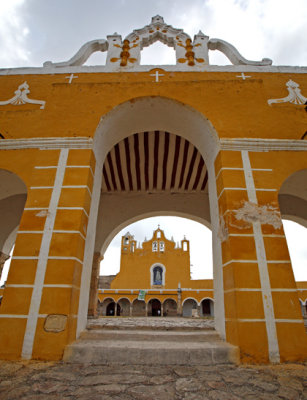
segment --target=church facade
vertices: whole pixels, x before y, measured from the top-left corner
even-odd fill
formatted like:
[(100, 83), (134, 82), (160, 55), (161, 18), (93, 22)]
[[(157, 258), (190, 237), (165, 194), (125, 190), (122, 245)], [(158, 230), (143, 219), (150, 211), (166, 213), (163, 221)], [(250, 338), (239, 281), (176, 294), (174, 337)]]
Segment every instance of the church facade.
[[(193, 39), (182, 30), (166, 24), (161, 16), (154, 16), (150, 24), (135, 30), (124, 39), (118, 34), (86, 43), (69, 61), (46, 62), (43, 67), (0, 70), (0, 183), (1, 218), (0, 241), (1, 259), (6, 259), (15, 243), (11, 264), (0, 309), (0, 357), (7, 359), (61, 359), (66, 345), (77, 339), (86, 326), (88, 311), (96, 308), (99, 262), (112, 239), (124, 227), (142, 218), (159, 215), (175, 215), (190, 218), (211, 228), (213, 245), (213, 277), (215, 328), (223, 339), (239, 348), (241, 362), (281, 362), (307, 359), (307, 343), (298, 294), (281, 218), (288, 218), (307, 226), (306, 204), (307, 148), (306, 117), (307, 67), (274, 66), (268, 58), (257, 61), (246, 60), (234, 46), (221, 39), (211, 39), (200, 31)], [(173, 48), (176, 55), (176, 66), (140, 65), (141, 50), (158, 40)], [(106, 66), (83, 66), (94, 51), (107, 51)], [(222, 51), (232, 65), (220, 66), (210, 65), (210, 51)]]
[(109, 315), (128, 316), (183, 316), (188, 317), (207, 316), (214, 317), (214, 303), (213, 284), (212, 280), (192, 280), (190, 274), (190, 242), (185, 238), (178, 244), (166, 238), (163, 231), (159, 228), (153, 232), (152, 240), (146, 240), (137, 247), (137, 243), (129, 232), (122, 237), (120, 271), (112, 280), (109, 288), (98, 288), (99, 306), (96, 314), (105, 316)]

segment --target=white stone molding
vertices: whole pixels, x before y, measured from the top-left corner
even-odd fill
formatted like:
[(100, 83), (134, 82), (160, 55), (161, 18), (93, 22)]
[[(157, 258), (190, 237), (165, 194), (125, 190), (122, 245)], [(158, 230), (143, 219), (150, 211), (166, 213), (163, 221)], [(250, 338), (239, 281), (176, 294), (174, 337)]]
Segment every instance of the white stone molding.
[(268, 102), (269, 106), (273, 103), (285, 103), (289, 102), (290, 103), (299, 105), (306, 104), (307, 100), (307, 98), (302, 95), (299, 86), (299, 84), (295, 82), (290, 79), (286, 84), (289, 93), (287, 97), (276, 99), (269, 99)]
[(245, 59), (234, 46), (227, 42), (223, 40), (214, 38), (209, 40), (208, 45), (209, 50), (217, 50), (221, 52), (226, 55), (227, 58), (231, 61), (233, 65), (243, 65), (264, 66), (268, 66), (272, 64), (272, 60), (267, 58), (264, 58), (260, 61), (253, 61)]
[(42, 238), (41, 245), (38, 258), (37, 267), (34, 284), (26, 327), (22, 350), (22, 359), (31, 359), (33, 348), (36, 330), (44, 283), (49, 251), (53, 232), (57, 208), (61, 193), (69, 151), (68, 149), (62, 149), (60, 153), (54, 184), (54, 188), (52, 192), (47, 215), (44, 227), (44, 231)]
[(97, 39), (86, 43), (80, 49), (70, 60), (64, 62), (54, 63), (48, 61), (43, 64), (45, 68), (55, 67), (82, 66), (91, 54), (97, 51), (108, 51), (106, 65), (110, 71), (127, 70), (135, 70), (140, 66), (141, 50), (157, 41), (159, 41), (174, 49), (176, 53), (176, 64), (177, 70), (184, 71), (193, 69), (202, 70), (209, 65), (209, 61), (208, 50), (218, 50), (225, 54), (231, 62), (236, 65), (268, 66), (272, 64), (272, 60), (265, 58), (260, 61), (251, 61), (246, 59), (240, 54), (236, 48), (227, 42), (220, 39), (210, 39), (200, 31), (194, 37), (193, 42), (190, 36), (181, 29), (175, 28), (165, 23), (163, 17), (157, 15), (151, 19), (151, 23), (140, 29), (136, 29), (123, 40), (121, 36), (117, 33), (107, 36), (107, 40), (103, 39)]
[(45, 67), (54, 67), (59, 68), (57, 67), (78, 66), (83, 65), (91, 55), (95, 52), (99, 51), (103, 52), (108, 50), (108, 41), (104, 39), (97, 39), (88, 42), (84, 44), (72, 58), (67, 61), (62, 62), (54, 63), (50, 61), (46, 61), (43, 65)]
[[(242, 150), (255, 151), (307, 151), (307, 140), (275, 139), (254, 139), (250, 138), (236, 139), (238, 138), (230, 139), (221, 138), (220, 141), (220, 146), (221, 150), (227, 150), (238, 151)], [(81, 137), (68, 138), (70, 137), (56, 138), (47, 137), (45, 138), (10, 139), (4, 139), (0, 140), (0, 150), (16, 150), (29, 148), (50, 149), (60, 149), (64, 148), (75, 149), (93, 149), (93, 138)]]
[(46, 138), (38, 138), (16, 139), (8, 139), (0, 140), (0, 150), (16, 150), (29, 148), (50, 149), (61, 149), (65, 148), (74, 149), (92, 149), (93, 138), (79, 137), (70, 138), (66, 137), (60, 138), (52, 138), (48, 137)]
[(22, 105), (28, 103), (41, 105), (40, 109), (44, 109), (45, 107), (46, 102), (42, 100), (36, 100), (30, 99), (26, 96), (30, 93), (29, 86), (26, 81), (23, 84), (19, 85), (17, 90), (14, 93), (16, 94), (11, 99), (4, 101), (0, 101), (0, 105), (6, 105), (10, 104), (17, 105)]
[(260, 138), (258, 139), (248, 138), (238, 139), (220, 139), (221, 150), (225, 150), (240, 151), (242, 150), (266, 152), (264, 151), (307, 151), (307, 140), (276, 139), (264, 139)]

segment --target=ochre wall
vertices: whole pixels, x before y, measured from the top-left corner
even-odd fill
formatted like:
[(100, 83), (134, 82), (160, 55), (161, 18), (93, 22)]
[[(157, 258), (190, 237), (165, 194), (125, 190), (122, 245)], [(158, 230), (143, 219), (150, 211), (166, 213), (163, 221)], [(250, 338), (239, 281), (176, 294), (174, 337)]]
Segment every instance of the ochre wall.
[[(141, 97), (161, 96), (176, 100), (200, 112), (210, 121), (220, 138), (301, 139), (306, 131), (306, 106), (289, 103), (268, 105), (266, 100), (287, 97), (286, 82), (291, 79), (299, 84), (302, 94), (307, 94), (307, 77), (304, 73), (251, 72), (246, 80), (241, 79), (238, 72), (165, 72), (160, 82), (155, 82), (150, 71), (133, 73), (76, 73), (78, 77), (68, 84), (67, 73), (47, 73), (45, 69), (41, 74), (0, 75), (0, 102), (12, 98), (19, 85), (26, 81), (30, 89), (29, 98), (47, 101), (44, 110), (35, 104), (0, 105), (0, 133), (7, 139), (32, 138), (93, 137), (101, 118), (121, 103)], [(65, 345), (75, 339), (81, 274), (95, 166), (95, 158), (91, 150), (74, 150), (70, 148), (58, 205), (63, 208), (57, 210), (54, 230), (67, 232), (53, 232), (49, 252), (50, 257), (72, 257), (68, 259), (48, 259), (32, 353), (32, 358), (61, 359)], [(257, 263), (241, 263), (233, 260), (257, 260), (253, 228), (244, 222), (234, 221), (232, 210), (240, 208), (249, 199), (240, 152), (222, 150), (216, 159), (215, 170), (220, 215), (227, 213), (228, 237), (222, 244), (226, 324), (226, 340), (240, 346), (242, 361), (269, 362), (268, 344), (258, 267)], [(19, 358), (21, 354), (41, 246), (46, 216), (37, 216), (37, 209), (49, 208), (55, 176), (61, 150), (22, 149), (1, 151), (0, 167), (16, 173), (25, 183), (28, 189), (26, 208), (22, 217), (11, 266), (0, 312), (0, 356), (4, 358)], [(306, 358), (306, 336), (299, 312), (297, 293), (283, 229), (263, 223), (261, 231), (269, 266), (268, 270), (274, 308), (281, 362)], [(258, 204), (278, 208), (278, 190), (285, 179), (294, 172), (306, 168), (306, 152), (290, 151), (249, 152), (251, 167), (262, 171), (253, 171)], [(66, 314), (68, 318), (65, 330), (58, 334), (47, 332), (43, 326), (47, 314)], [(181, 279), (189, 280), (186, 271)], [(169, 283), (178, 286), (177, 278)], [(78, 207), (81, 209), (68, 209), (64, 207)], [(226, 168), (233, 168), (231, 174)]]
[(26, 104), (21, 107), (10, 105), (0, 107), (1, 132), (5, 138), (58, 137), (93, 137), (100, 118), (119, 104), (139, 97), (150, 96), (161, 96), (176, 100), (190, 106), (204, 114), (212, 124), (220, 137), (227, 138), (259, 138), (300, 139), (306, 131), (306, 114), (303, 106), (288, 103), (268, 106), (267, 99), (286, 97), (288, 93), (285, 85), (289, 78), (299, 83), (301, 91), (306, 97), (307, 89), (307, 79), (305, 74), (293, 73), (274, 73), (252, 72), (248, 74), (251, 78), (244, 79), (237, 77), (239, 72), (164, 72), (161, 82), (155, 82), (150, 72), (126, 73), (78, 73), (72, 83), (68, 84), (67, 74), (18, 75), (0, 76), (0, 101), (10, 99), (20, 84), (27, 80), (31, 93), (27, 97), (46, 101), (45, 109), (41, 110), (38, 105)]

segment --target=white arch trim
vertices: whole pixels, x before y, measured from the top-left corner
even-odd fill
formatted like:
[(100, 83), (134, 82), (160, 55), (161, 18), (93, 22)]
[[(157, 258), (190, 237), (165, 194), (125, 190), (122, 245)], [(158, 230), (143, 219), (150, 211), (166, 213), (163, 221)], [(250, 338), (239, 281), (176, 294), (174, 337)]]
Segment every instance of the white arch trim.
[(122, 300), (126, 300), (130, 303), (128, 304), (131, 304), (131, 302), (128, 298), (124, 297), (122, 297), (117, 300), (117, 304)]
[(101, 303), (102, 304), (106, 302), (106, 300), (110, 300), (114, 302), (116, 301), (111, 297), (108, 297), (104, 299), (103, 300)]
[(19, 224), (9, 235), (4, 244), (2, 250), (2, 252), (8, 255), (9, 255), (13, 247), (16, 240), (17, 233), (19, 228)]
[(143, 302), (146, 304), (145, 300), (140, 300), (137, 298), (135, 298), (132, 302), (132, 306), (134, 302), (135, 304), (136, 301)]
[(189, 297), (185, 299), (184, 300), (182, 303), (182, 307), (187, 300), (191, 300), (195, 301), (198, 306), (200, 303), (198, 303), (196, 299), (191, 297)]
[(162, 304), (164, 305), (166, 301), (170, 300), (175, 302), (177, 306), (177, 301), (175, 299), (171, 298), (168, 298), (164, 300)]
[(205, 297), (201, 299), (200, 302), (200, 304), (203, 300), (207, 300), (207, 299), (212, 301), (213, 303), (214, 301), (214, 299), (210, 297)]
[(152, 298), (150, 298), (147, 302), (148, 305), (150, 301), (154, 300), (159, 301), (160, 305), (162, 305), (162, 303), (158, 298), (154, 297)]
[(166, 270), (165, 266), (161, 263), (154, 263), (150, 268), (150, 282), (151, 286), (154, 286), (154, 280), (153, 271), (155, 267), (161, 267), (163, 271), (162, 278), (162, 286), (165, 286), (165, 280)]
[(141, 132), (158, 130), (171, 132), (183, 137), (192, 143), (201, 153), (207, 166), (211, 160), (213, 162), (220, 148), (220, 144), (218, 136), (212, 124), (207, 120), (203, 114), (191, 107), (176, 100), (169, 98), (157, 96), (149, 96), (131, 99), (114, 107), (109, 113), (102, 117), (95, 133), (93, 146), (97, 159), (104, 160), (108, 152), (120, 141), (136, 132)]

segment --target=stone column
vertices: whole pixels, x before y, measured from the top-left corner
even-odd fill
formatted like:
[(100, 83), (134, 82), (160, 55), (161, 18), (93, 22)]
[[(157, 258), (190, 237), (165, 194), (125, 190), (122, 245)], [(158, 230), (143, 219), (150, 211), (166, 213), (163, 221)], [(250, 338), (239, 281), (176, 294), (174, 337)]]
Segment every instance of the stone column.
[(115, 302), (114, 305), (114, 316), (117, 316), (117, 302)]
[(197, 303), (197, 311), (198, 317), (201, 317), (202, 316), (201, 309), (201, 305), (198, 305)]
[(129, 316), (132, 317), (133, 309), (133, 303), (130, 303), (130, 305)]
[(97, 318), (97, 313), (98, 291), (98, 283), (99, 279), (100, 263), (103, 259), (103, 257), (99, 252), (95, 252), (93, 257), (92, 272), (91, 277), (90, 292), (89, 301), (88, 312), (88, 316), (93, 318)]
[(145, 302), (145, 316), (148, 317), (148, 303)]
[(239, 347), (241, 362), (273, 362), (302, 360), (307, 357), (306, 335), (300, 311), (296, 287), (278, 205), (278, 191), (281, 184), (279, 174), (274, 172), (274, 167), (278, 163), (271, 160), (274, 155), (258, 152), (251, 153), (246, 150), (240, 151), (221, 151), (216, 160), (216, 183), (220, 217), (220, 228), (219, 237), (221, 242), (226, 330), (226, 340)]
[(1, 251), (0, 252), (0, 280), (1, 278), (1, 277), (3, 269), (5, 263), (10, 257), (10, 256), (6, 254)]
[(95, 157), (91, 149), (74, 149), (63, 148), (50, 150), (31, 150), (29, 162), (32, 172), (27, 178), (28, 197), (20, 223), (9, 274), (0, 312), (0, 358), (19, 359), (40, 359), (57, 360), (62, 358), (65, 346), (76, 338), (76, 329), (79, 316), (79, 297), (87, 233), (88, 217), (90, 213), (93, 182), (92, 172), (95, 172)]
[(177, 316), (182, 316), (182, 292), (180, 283), (179, 283), (177, 291)]

